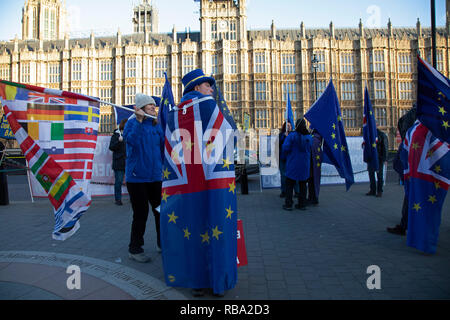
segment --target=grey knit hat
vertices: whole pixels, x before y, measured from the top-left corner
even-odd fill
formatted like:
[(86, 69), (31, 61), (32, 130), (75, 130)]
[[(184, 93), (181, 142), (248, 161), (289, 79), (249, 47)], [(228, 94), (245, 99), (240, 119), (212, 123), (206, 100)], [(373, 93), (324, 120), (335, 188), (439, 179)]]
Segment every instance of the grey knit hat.
[(135, 97), (135, 104), (138, 109), (139, 109), (149, 104), (151, 104), (156, 105), (155, 101), (152, 97), (141, 93), (137, 93)]

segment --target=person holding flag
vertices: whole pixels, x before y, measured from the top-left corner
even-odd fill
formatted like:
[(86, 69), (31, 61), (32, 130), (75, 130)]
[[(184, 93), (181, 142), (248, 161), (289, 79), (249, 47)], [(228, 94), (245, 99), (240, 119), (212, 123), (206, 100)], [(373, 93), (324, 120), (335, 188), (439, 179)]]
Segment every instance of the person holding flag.
[(418, 56), (418, 80), (416, 122), (407, 132), (403, 142), (400, 157), (404, 170), (404, 183), (405, 193), (408, 203), (407, 245), (429, 254), (434, 254), (437, 249), (442, 208), (450, 183), (450, 131), (449, 127), (450, 119), (450, 81), (425, 61)]
[(179, 105), (168, 112), (164, 149), (163, 181), (161, 211), (161, 233), (162, 255), (166, 284), (170, 286), (191, 288), (194, 296), (205, 295), (205, 289), (211, 288), (215, 296), (222, 296), (236, 285), (237, 279), (237, 212), (235, 176), (233, 160), (235, 130), (227, 118), (227, 114), (222, 112), (220, 101), (215, 101), (213, 95), (214, 78), (206, 76), (200, 68), (186, 74), (182, 79), (184, 87), (183, 96)]
[[(383, 186), (384, 182), (383, 171), (384, 164), (387, 160), (388, 148), (388, 139), (385, 133), (380, 130), (376, 127), (376, 123), (367, 87), (366, 86), (364, 97), (364, 107), (363, 130), (363, 161), (367, 163), (370, 185), (370, 191), (365, 195), (373, 195), (377, 197), (381, 197), (383, 192)], [(375, 181), (375, 172), (377, 177)]]
[[(146, 263), (150, 261), (149, 257), (145, 255), (142, 247), (144, 244), (144, 237), (150, 202), (154, 216), (157, 235), (157, 242), (158, 252), (160, 249), (160, 215), (157, 209), (160, 205), (161, 201), (162, 169), (162, 150), (164, 143), (162, 130), (156, 119), (156, 104), (154, 99), (150, 96), (138, 93), (135, 99), (135, 116), (127, 121), (125, 127), (123, 135), (126, 142), (126, 166), (125, 171), (126, 183), (133, 211), (133, 217), (129, 247), (129, 258), (138, 262)], [(146, 114), (151, 116), (147, 118)]]
[(292, 134), (288, 135), (282, 147), (282, 152), (286, 158), (286, 193), (285, 204), (281, 207), (285, 210), (292, 211), (293, 199), (293, 190), (295, 183), (299, 182), (299, 187), (298, 204), (294, 207), (301, 210), (306, 210), (306, 195), (307, 191), (306, 186), (306, 182), (310, 175), (310, 168), (311, 152), (312, 138), (306, 125), (306, 120), (303, 118), (297, 120), (295, 130)]

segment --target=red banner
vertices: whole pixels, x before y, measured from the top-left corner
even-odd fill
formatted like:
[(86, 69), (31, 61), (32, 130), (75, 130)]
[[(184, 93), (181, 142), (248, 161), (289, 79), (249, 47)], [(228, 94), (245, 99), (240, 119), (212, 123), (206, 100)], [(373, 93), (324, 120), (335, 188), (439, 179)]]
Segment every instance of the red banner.
[(237, 265), (238, 267), (248, 265), (247, 258), (245, 243), (242, 220), (238, 219), (237, 222)]

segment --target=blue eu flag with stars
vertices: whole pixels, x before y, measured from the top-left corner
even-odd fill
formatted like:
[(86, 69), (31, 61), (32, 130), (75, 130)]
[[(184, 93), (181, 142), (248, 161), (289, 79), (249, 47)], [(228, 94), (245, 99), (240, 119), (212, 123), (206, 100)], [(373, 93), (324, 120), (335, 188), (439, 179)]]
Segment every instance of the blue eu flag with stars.
[(345, 181), (347, 191), (354, 182), (354, 176), (343, 125), (339, 102), (332, 80), (331, 79), (324, 92), (319, 98), (311, 107), (305, 115), (305, 118), (309, 121), (311, 125), (324, 139), (323, 150), (325, 156), (323, 161), (334, 165), (339, 174)]
[(161, 100), (159, 109), (158, 114), (158, 120), (163, 130), (164, 135), (165, 133), (165, 129), (167, 121), (167, 116), (169, 111), (175, 106), (173, 94), (171, 86), (167, 78), (167, 74), (166, 72), (164, 73), (165, 77), (165, 83), (162, 92)]
[(417, 117), (433, 134), (437, 138), (450, 144), (450, 80), (440, 73), (425, 61), (418, 57), (418, 79), (417, 102)]
[(363, 161), (367, 163), (373, 170), (378, 171), (379, 167), (378, 154), (376, 146), (377, 140), (377, 131), (376, 124), (370, 99), (369, 94), (367, 87), (366, 86), (364, 96), (364, 102), (363, 125), (363, 138), (364, 142), (363, 157)]

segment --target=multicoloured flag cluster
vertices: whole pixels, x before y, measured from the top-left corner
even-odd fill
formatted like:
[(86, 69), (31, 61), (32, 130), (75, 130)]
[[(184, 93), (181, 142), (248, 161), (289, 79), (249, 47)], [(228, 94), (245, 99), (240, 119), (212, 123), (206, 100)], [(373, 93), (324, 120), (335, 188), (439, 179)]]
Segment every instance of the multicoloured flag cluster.
[(10, 125), (33, 174), (43, 188), (54, 208), (55, 214), (55, 225), (52, 238), (59, 240), (64, 240), (74, 234), (79, 227), (79, 218), (89, 207), (91, 203), (89, 187), (89, 182), (92, 176), (94, 152), (96, 145), (99, 122), (99, 102), (90, 97), (68, 92), (15, 83), (1, 80), (0, 85), (0, 91), (1, 103)]

